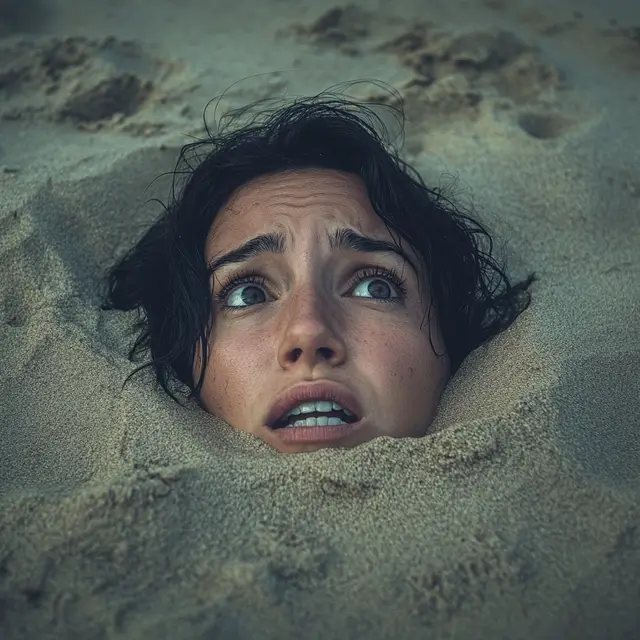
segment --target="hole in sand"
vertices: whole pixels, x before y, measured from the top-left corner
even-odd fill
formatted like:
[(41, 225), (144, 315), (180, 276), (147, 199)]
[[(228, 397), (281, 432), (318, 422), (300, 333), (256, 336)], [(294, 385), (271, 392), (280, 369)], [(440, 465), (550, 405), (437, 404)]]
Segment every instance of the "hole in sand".
[(540, 139), (549, 139), (559, 137), (563, 135), (572, 128), (574, 123), (570, 120), (559, 114), (550, 114), (526, 113), (519, 116), (518, 123), (522, 130), (533, 137)]

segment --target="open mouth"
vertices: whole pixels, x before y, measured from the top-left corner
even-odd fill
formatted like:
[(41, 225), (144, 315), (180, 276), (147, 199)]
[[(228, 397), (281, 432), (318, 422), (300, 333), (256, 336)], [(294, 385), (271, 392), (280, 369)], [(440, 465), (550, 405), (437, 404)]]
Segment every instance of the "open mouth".
[(271, 428), (275, 430), (289, 428), (336, 426), (352, 424), (358, 422), (359, 418), (353, 414), (349, 415), (343, 410), (332, 410), (334, 411), (313, 412), (290, 415), (275, 422)]
[(335, 446), (346, 442), (363, 428), (363, 418), (337, 410), (328, 412), (313, 412), (289, 416), (276, 422), (270, 429), (276, 439), (281, 443), (288, 446)]
[(272, 436), (281, 444), (290, 445), (319, 445), (334, 446), (352, 441), (358, 438), (354, 434), (366, 427), (367, 420), (361, 415), (362, 410), (358, 401), (349, 388), (327, 379), (310, 384), (292, 386), (278, 397), (263, 421)]

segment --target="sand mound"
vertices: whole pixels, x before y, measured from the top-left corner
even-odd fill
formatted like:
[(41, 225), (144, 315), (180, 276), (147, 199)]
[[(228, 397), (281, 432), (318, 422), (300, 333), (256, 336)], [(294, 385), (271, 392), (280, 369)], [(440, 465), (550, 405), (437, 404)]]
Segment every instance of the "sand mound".
[[(212, 15), (211, 3), (194, 3), (185, 13), (168, 0), (147, 6), (93, 4), (86, 18), (76, 16), (77, 4), (60, 3), (35, 30), (35, 4), (0, 3), (0, 81), (0, 271), (0, 635), (4, 638), (376, 638), (628, 639), (640, 636), (640, 298), (640, 189), (633, 169), (639, 165), (637, 104), (627, 99), (632, 85), (632, 27), (591, 25), (575, 15), (564, 29), (560, 19), (525, 20), (510, 3), (488, 3), (487, 16), (499, 15), (507, 27), (452, 27), (434, 11), (427, 24), (403, 5), (400, 18), (348, 7), (310, 7), (306, 19), (292, 18), (287, 3), (227, 6)], [(406, 147), (428, 182), (437, 182), (445, 163), (472, 185), (478, 210), (509, 243), (513, 278), (537, 271), (531, 306), (510, 329), (470, 355), (447, 388), (433, 427), (423, 439), (380, 438), (351, 450), (284, 456), (190, 404), (182, 408), (154, 387), (148, 371), (121, 385), (135, 365), (126, 359), (136, 315), (100, 310), (101, 274), (161, 213), (146, 200), (167, 197), (169, 182), (153, 178), (172, 169), (184, 138), (201, 124), (188, 115), (259, 62), (267, 69), (290, 67), (290, 55), (300, 55), (304, 93), (313, 94), (342, 79), (366, 75), (373, 64), (399, 88), (413, 124)], [(535, 46), (520, 32), (523, 23), (549, 33)], [(271, 95), (285, 80), (259, 80), (255, 97)], [(587, 53), (579, 33), (601, 34)], [(238, 90), (229, 100), (244, 103), (248, 94)], [(554, 50), (553, 38), (577, 54)]]

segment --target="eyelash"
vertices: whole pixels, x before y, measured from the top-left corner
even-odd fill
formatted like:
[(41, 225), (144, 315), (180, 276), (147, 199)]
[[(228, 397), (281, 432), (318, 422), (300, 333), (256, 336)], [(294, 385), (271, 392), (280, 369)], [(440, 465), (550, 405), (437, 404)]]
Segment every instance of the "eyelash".
[[(402, 278), (395, 269), (391, 268), (375, 267), (370, 267), (359, 270), (356, 275), (349, 284), (350, 288), (369, 278), (383, 278), (388, 280), (397, 289), (398, 297), (386, 299), (371, 299), (376, 301), (390, 304), (402, 302), (407, 296), (406, 278)], [(232, 290), (242, 284), (256, 284), (264, 288), (266, 284), (266, 278), (254, 272), (241, 272), (233, 275), (229, 280), (227, 280), (221, 289), (214, 297), (216, 302), (222, 309), (235, 311), (250, 308), (252, 305), (237, 307), (224, 304), (225, 300)]]

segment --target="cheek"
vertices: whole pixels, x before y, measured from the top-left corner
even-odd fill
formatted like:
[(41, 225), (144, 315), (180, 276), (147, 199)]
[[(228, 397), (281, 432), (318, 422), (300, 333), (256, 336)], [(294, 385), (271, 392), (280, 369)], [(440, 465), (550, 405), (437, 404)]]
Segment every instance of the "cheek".
[(428, 338), (413, 331), (386, 330), (388, 331), (369, 331), (365, 340), (367, 357), (370, 371), (375, 372), (383, 379), (393, 383), (396, 388), (398, 384), (414, 382), (418, 384), (423, 380), (429, 356), (429, 343)]
[(409, 331), (401, 334), (389, 335), (375, 334), (368, 337), (375, 349), (368, 351), (370, 355), (363, 368), (378, 399), (377, 404), (380, 418), (379, 427), (381, 433), (398, 437), (419, 437), (423, 435), (433, 415), (433, 411), (438, 399), (436, 390), (439, 377), (437, 367), (428, 337), (413, 331)]
[(251, 404), (253, 390), (258, 391), (262, 384), (265, 373), (267, 369), (265, 342), (251, 337), (229, 339), (219, 338), (213, 343), (208, 355), (205, 389), (209, 404), (216, 407), (219, 412), (230, 417), (237, 414), (239, 407), (247, 406)]
[(242, 335), (229, 339), (220, 339), (215, 342), (212, 348), (210, 364), (214, 371), (222, 376), (237, 378), (244, 377), (249, 379), (261, 371), (265, 371), (265, 360), (267, 353), (267, 341), (249, 333), (246, 337)]

